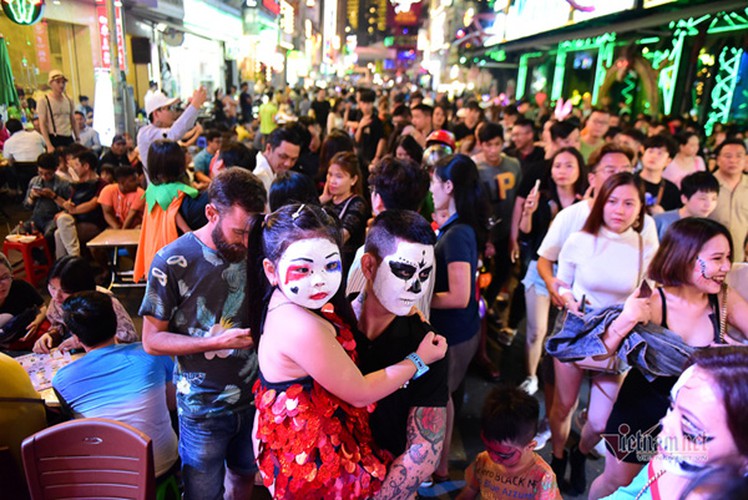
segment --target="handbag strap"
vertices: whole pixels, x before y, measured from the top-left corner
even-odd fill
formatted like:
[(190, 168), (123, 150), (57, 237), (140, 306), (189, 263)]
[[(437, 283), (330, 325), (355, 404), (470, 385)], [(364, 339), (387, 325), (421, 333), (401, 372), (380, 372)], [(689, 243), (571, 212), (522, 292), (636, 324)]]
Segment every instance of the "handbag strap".
[(719, 323), (718, 344), (725, 344), (725, 340), (727, 317), (727, 309), (728, 287), (725, 283), (724, 285), (723, 283), (720, 295), (720, 312)]
[(344, 206), (338, 218), (342, 221), (342, 220), (348, 209), (350, 204), (353, 200), (355, 198), (359, 196), (354, 194), (350, 197), (349, 197)]
[(643, 239), (641, 233), (637, 233), (638, 235), (638, 245), (639, 249), (638, 262), (638, 279), (637, 286), (639, 286), (643, 280)]

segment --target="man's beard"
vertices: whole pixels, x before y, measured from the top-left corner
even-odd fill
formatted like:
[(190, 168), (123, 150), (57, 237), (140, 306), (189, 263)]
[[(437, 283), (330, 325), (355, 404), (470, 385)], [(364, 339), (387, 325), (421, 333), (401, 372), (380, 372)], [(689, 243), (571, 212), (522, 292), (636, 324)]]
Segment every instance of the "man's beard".
[(227, 242), (221, 229), (221, 223), (219, 222), (213, 229), (211, 235), (214, 243), (219, 254), (227, 261), (233, 263), (239, 262), (246, 258), (247, 254), (247, 249), (244, 245), (237, 243), (232, 244)]

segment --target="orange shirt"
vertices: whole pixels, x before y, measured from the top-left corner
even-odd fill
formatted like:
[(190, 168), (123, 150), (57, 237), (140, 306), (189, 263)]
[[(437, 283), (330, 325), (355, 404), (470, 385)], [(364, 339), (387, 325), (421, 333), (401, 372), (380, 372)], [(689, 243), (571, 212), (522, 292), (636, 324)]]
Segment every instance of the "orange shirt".
[(120, 223), (124, 223), (130, 210), (143, 211), (145, 203), (145, 199), (143, 198), (144, 192), (143, 188), (138, 187), (136, 191), (125, 194), (120, 191), (118, 183), (106, 185), (99, 194), (98, 200), (101, 205), (112, 206), (115, 214)]

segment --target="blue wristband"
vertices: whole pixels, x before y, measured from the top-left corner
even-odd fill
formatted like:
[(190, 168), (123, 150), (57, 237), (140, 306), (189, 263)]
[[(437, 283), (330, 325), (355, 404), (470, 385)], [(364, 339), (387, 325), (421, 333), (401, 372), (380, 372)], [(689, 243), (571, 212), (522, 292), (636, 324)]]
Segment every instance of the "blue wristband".
[(407, 359), (414, 363), (417, 371), (416, 372), (412, 379), (413, 380), (417, 379), (424, 374), (429, 371), (429, 366), (425, 364), (421, 358), (417, 353), (414, 352), (408, 355), (404, 358)]

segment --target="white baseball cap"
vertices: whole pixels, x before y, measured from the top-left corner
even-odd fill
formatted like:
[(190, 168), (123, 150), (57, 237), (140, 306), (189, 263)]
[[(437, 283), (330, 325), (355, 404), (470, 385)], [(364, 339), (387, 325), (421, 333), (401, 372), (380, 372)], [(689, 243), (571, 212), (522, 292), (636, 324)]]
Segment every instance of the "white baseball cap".
[(68, 81), (67, 77), (59, 70), (55, 69), (49, 72), (48, 79), (48, 83), (50, 83), (54, 80), (61, 79), (66, 82)]
[(179, 101), (179, 97), (170, 98), (166, 96), (163, 92), (159, 91), (154, 93), (146, 98), (145, 102), (145, 106), (146, 116), (150, 116), (151, 113), (160, 108), (170, 106)]

